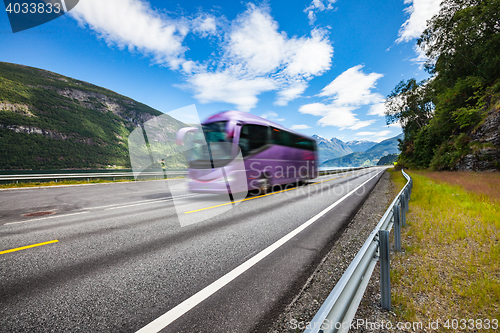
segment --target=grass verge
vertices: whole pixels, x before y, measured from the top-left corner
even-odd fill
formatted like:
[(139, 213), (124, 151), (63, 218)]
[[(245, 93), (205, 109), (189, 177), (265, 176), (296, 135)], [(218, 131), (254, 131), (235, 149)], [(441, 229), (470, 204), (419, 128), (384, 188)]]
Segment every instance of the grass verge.
[(73, 185), (90, 184), (118, 182), (129, 182), (134, 180), (126, 179), (111, 180), (97, 179), (91, 179), (90, 181), (84, 180), (63, 180), (55, 182), (56, 181), (36, 182), (26, 182), (14, 183), (0, 184), (0, 189), (18, 188), (33, 187), (50, 186)]
[[(451, 330), (443, 327), (447, 320), (458, 319), (459, 331), (495, 331), (477, 323), (495, 319), (500, 323), (500, 205), (496, 195), (490, 195), (492, 179), (497, 182), (500, 178), (500, 174), (477, 175), (469, 172), (466, 177), (459, 175), (412, 171), (408, 172), (414, 181), (414, 186), (407, 221), (409, 226), (403, 229), (402, 240), (405, 253), (394, 255), (391, 264), (391, 277), (393, 310), (401, 321), (429, 323), (439, 320), (440, 325), (438, 331), (447, 332)], [(400, 172), (391, 172), (391, 177), (399, 191), (406, 182)], [(463, 323), (463, 319), (467, 321), (464, 330), (459, 330)], [(475, 320), (473, 326), (468, 320)]]

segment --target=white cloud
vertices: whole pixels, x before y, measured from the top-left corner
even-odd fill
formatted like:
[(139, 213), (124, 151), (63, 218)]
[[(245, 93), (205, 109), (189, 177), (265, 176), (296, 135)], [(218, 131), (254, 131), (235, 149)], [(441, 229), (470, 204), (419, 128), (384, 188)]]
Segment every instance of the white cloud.
[(331, 65), (331, 58), (333, 54), (333, 49), (323, 30), (314, 29), (311, 33), (312, 38), (301, 37), (303, 38), (293, 38), (288, 40), (286, 54), (289, 58), (287, 60), (287, 65), (284, 71), (284, 75), (292, 77), (303, 76), (307, 78), (321, 74), (327, 70), (329, 70)]
[(392, 132), (388, 130), (383, 130), (385, 131), (375, 132), (360, 132), (356, 133), (356, 135), (361, 136), (367, 136), (382, 137), (386, 136)]
[(306, 125), (292, 125), (291, 128), (293, 130), (299, 130), (312, 128), (310, 126)]
[(193, 32), (194, 32), (204, 37), (217, 34), (217, 18), (211, 15), (201, 14), (195, 18), (191, 23)]
[[(230, 29), (225, 35), (225, 42), (222, 46), (222, 55), (215, 68), (208, 66), (198, 66), (192, 75), (187, 78), (190, 87), (195, 93), (195, 97), (203, 103), (214, 102), (225, 102), (235, 104), (241, 111), (248, 111), (256, 106), (258, 100), (257, 96), (264, 92), (273, 90), (277, 91), (276, 105), (284, 106), (301, 95), (307, 87), (307, 81), (324, 72), (330, 68), (333, 49), (324, 32), (316, 29), (311, 32), (311, 37), (289, 38), (286, 33), (278, 31), (278, 24), (271, 16), (268, 7), (260, 7), (250, 4), (247, 10), (233, 21)], [(242, 90), (236, 91), (235, 87)]]
[(330, 104), (318, 103), (303, 105), (298, 112), (324, 117), (317, 122), (322, 126), (334, 126), (343, 128), (357, 129), (368, 126), (374, 122), (373, 120), (360, 121), (352, 112), (361, 106), (380, 103), (384, 100), (381, 94), (371, 92), (376, 86), (376, 81), (384, 75), (376, 73), (366, 74), (362, 72), (363, 65), (358, 65), (347, 70), (341, 74), (323, 89), (318, 96), (325, 97), (330, 100)]
[(385, 107), (384, 102), (382, 102), (375, 104), (371, 105), (369, 110), (367, 114), (370, 115), (376, 115), (381, 117), (385, 117)]
[(316, 116), (322, 116), (322, 118), (318, 121), (318, 125), (323, 126), (334, 126), (342, 128), (346, 128), (354, 125), (359, 121), (352, 112), (355, 108), (349, 107), (338, 106), (331, 104), (313, 103), (304, 105), (299, 108), (299, 112), (306, 114), (310, 114)]
[(401, 129), (402, 127), (400, 122), (398, 121), (396, 122), (385, 126), (390, 127), (397, 128)]
[(386, 136), (392, 133), (391, 132), (391, 131), (386, 130), (384, 131), (378, 132), (376, 136), (383, 137), (381, 136)]
[(228, 35), (229, 41), (225, 48), (226, 56), (226, 61), (243, 65), (247, 71), (256, 74), (266, 74), (274, 71), (284, 63), (286, 55), (283, 51), (287, 45), (286, 34), (278, 32), (278, 24), (273, 20), (268, 11), (251, 5), (250, 7), (244, 14), (240, 15), (232, 25), (232, 30)]
[(275, 121), (280, 122), (286, 120), (283, 118), (279, 118), (279, 116), (276, 112), (272, 111), (270, 111), (261, 115), (262, 118), (267, 119), (273, 121)]
[(266, 113), (261, 115), (260, 117), (265, 118), (263, 119), (268, 119), (278, 117), (278, 114), (277, 113), (273, 111), (270, 111)]
[(257, 77), (249, 79), (235, 77), (228, 71), (214, 73), (199, 73), (192, 76), (187, 79), (195, 93), (194, 97), (203, 103), (218, 102), (223, 102), (235, 104), (240, 111), (248, 111), (256, 106), (258, 99), (256, 96), (263, 92), (276, 89), (276, 85), (271, 79), (263, 77)]
[(399, 37), (396, 41), (397, 43), (406, 42), (419, 37), (426, 28), (426, 22), (439, 12), (441, 0), (405, 0), (404, 4), (412, 4), (404, 10), (411, 16), (403, 23), (399, 32)]
[(303, 11), (308, 14), (309, 22), (312, 26), (313, 25), (316, 19), (315, 12), (320, 11), (325, 11), (332, 10), (335, 8), (331, 5), (337, 1), (338, 0), (325, 0), (327, 1), (319, 0), (313, 0), (309, 6)]
[[(288, 37), (286, 33), (279, 30), (278, 24), (270, 14), (270, 10), (266, 5), (258, 6), (248, 3), (247, 10), (231, 22), (226, 22), (224, 18), (218, 18), (210, 14), (199, 13), (194, 17), (187, 17), (175, 20), (152, 9), (148, 1), (134, 0), (88, 0), (80, 2), (70, 13), (82, 26), (87, 26), (94, 31), (109, 44), (135, 51), (154, 57), (157, 63), (166, 65), (184, 75), (185, 84), (177, 86), (193, 91), (195, 97), (202, 103), (221, 102), (233, 104), (242, 111), (248, 111), (257, 105), (259, 94), (270, 91), (277, 91), (275, 105), (283, 106), (302, 95), (308, 85), (308, 81), (330, 69), (333, 49), (325, 30), (313, 29), (310, 36)], [(185, 36), (190, 33), (203, 37), (216, 36), (222, 41), (208, 59), (186, 59)]]
[(374, 120), (368, 120), (366, 121), (359, 121), (354, 124), (354, 125), (349, 127), (349, 129), (353, 130), (357, 130), (361, 128), (366, 127), (374, 123), (376, 121)]
[(176, 70), (184, 61), (184, 54), (187, 49), (182, 43), (188, 31), (187, 25), (183, 22), (170, 19), (155, 12), (148, 3), (137, 0), (86, 0), (79, 3), (70, 13), (81, 25), (87, 26), (94, 31), (109, 44), (138, 51), (153, 56), (158, 63), (165, 63)]
[(419, 69), (423, 69), (425, 64), (428, 60), (428, 58), (425, 53), (424, 49), (420, 47), (417, 45), (416, 44), (413, 48), (417, 56), (416, 58), (411, 59), (411, 61), (419, 65)]
[(363, 67), (362, 65), (358, 65), (347, 70), (340, 75), (327, 86), (323, 88), (319, 96), (326, 97), (333, 97), (336, 104), (345, 105), (366, 105), (379, 102), (383, 100), (383, 96), (377, 93), (372, 93), (371, 89), (375, 88), (377, 80), (384, 76), (382, 74), (374, 73), (366, 74), (361, 71)]
[(385, 130), (384, 131), (376, 132), (360, 132), (355, 134), (358, 136), (362, 136), (367, 137), (364, 139), (369, 139), (370, 141), (379, 142), (380, 142), (389, 138), (391, 138), (390, 137), (391, 131)]
[(282, 90), (278, 92), (278, 97), (274, 104), (280, 106), (285, 106), (289, 103), (288, 102), (297, 98), (304, 92), (307, 87), (307, 83), (304, 81), (299, 81), (295, 83), (292, 83), (290, 87)]

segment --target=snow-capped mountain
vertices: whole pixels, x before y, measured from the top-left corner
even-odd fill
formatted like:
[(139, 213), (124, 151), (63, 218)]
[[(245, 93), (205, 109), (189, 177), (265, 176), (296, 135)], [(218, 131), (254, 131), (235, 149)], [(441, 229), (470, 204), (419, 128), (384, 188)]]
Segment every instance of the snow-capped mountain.
[(325, 138), (318, 135), (311, 136), (316, 140), (318, 146), (319, 158), (319, 162), (321, 163), (327, 160), (332, 159), (346, 155), (352, 153), (351, 148), (347, 146), (344, 142), (336, 138), (333, 138), (329, 140)]
[(375, 142), (364, 140), (352, 140), (354, 141), (349, 141), (345, 144), (353, 151), (351, 152), (364, 152), (371, 148), (377, 144), (377, 142)]

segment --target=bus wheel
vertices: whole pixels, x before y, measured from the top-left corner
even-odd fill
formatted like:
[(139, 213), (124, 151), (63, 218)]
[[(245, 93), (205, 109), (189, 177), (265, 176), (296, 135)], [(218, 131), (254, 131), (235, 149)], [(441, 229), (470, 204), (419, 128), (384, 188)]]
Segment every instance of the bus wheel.
[(261, 194), (266, 194), (270, 192), (271, 192), (271, 186), (269, 178), (265, 177), (264, 176), (261, 180), (260, 185), (260, 189), (259, 187), (260, 193)]

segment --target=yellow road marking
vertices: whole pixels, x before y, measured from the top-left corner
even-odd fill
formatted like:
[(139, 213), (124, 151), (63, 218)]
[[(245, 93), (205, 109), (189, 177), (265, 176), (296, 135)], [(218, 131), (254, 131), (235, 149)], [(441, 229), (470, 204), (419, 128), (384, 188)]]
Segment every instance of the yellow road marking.
[[(185, 214), (193, 213), (206, 210), (224, 206), (245, 201), (247, 201), (267, 196), (277, 194), (288, 191), (298, 189), (298, 187), (293, 188), (270, 193), (250, 198), (248, 198), (236, 201), (208, 207), (190, 211), (185, 212)], [(334, 178), (323, 181), (310, 184), (311, 185), (319, 184), (338, 179), (338, 177)], [(341, 178), (348, 176), (346, 175), (347, 176), (342, 176)]]
[(250, 198), (248, 198), (232, 202), (230, 202), (218, 205), (208, 207), (200, 209), (189, 211), (184, 213), (187, 214), (196, 212), (210, 209), (228, 205), (241, 202), (255, 199), (267, 196), (284, 192), (296, 189), (297, 188), (290, 188), (292, 189), (281, 190), (283, 191), (274, 192), (258, 196)]
[(0, 255), (3, 254), (14, 252), (22, 250), (36, 247), (50, 244), (59, 242), (57, 241), (59, 240), (54, 240), (50, 241), (41, 243), (34, 244), (22, 247), (12, 249), (3, 251), (0, 251)]

